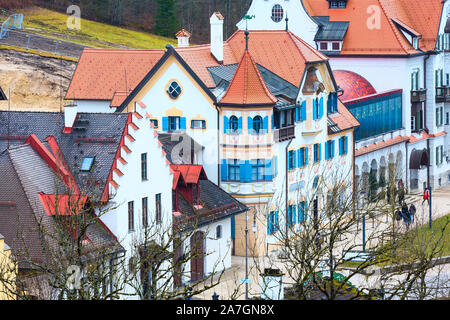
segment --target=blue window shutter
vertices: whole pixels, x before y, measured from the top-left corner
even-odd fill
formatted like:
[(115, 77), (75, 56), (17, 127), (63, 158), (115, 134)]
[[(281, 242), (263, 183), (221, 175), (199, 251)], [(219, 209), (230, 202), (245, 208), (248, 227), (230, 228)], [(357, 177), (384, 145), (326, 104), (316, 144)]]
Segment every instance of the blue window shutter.
[(186, 130), (186, 119), (185, 117), (181, 117), (180, 120), (180, 129), (182, 130)]
[(271, 181), (273, 178), (272, 164), (272, 160), (268, 159), (265, 160), (265, 165), (264, 180), (267, 181)]
[(239, 163), (240, 167), (239, 169), (240, 181), (246, 181), (246, 174), (245, 169), (246, 171), (245, 162), (246, 161), (240, 161)]
[(222, 160), (221, 169), (221, 180), (223, 181), (227, 181), (228, 179), (228, 164), (226, 159), (224, 159)]
[(344, 137), (345, 141), (345, 154), (349, 153), (348, 152), (348, 137)]
[(294, 160), (293, 167), (294, 169), (298, 167), (297, 154), (295, 151), (295, 150), (292, 151), (293, 155), (293, 159), (294, 157), (293, 162)]
[(300, 119), (300, 113), (299, 106), (297, 106), (295, 110), (295, 122), (298, 122)]
[(318, 146), (318, 160), (321, 161), (321, 148), (322, 144), (319, 143)]
[(331, 143), (331, 158), (334, 158), (334, 140), (332, 140)]
[(330, 141), (327, 141), (325, 144), (325, 160), (328, 160), (330, 157), (329, 153), (329, 149)]
[(339, 154), (340, 156), (343, 155), (343, 145), (344, 147), (343, 142), (342, 136), (339, 140)]
[(332, 113), (332, 94), (330, 93), (327, 98), (327, 112), (328, 114)]
[(298, 165), (297, 167), (301, 168), (303, 166), (303, 162), (301, 156), (301, 149), (298, 149), (297, 152)]
[(302, 102), (301, 111), (301, 119), (302, 121), (306, 121), (306, 101), (304, 101)]
[(273, 131), (274, 128), (274, 115), (272, 115), (271, 118), (271, 127)]
[(235, 239), (235, 218), (234, 214), (231, 218), (231, 238), (234, 239)]
[(249, 133), (253, 133), (253, 119), (250, 117), (248, 117), (248, 131)]
[(317, 114), (316, 101), (317, 100), (313, 99), (313, 120), (316, 120), (317, 118)]
[(297, 222), (297, 205), (293, 205), (292, 216), (293, 214), (292, 220), (293, 224), (296, 224)]
[(263, 126), (263, 131), (264, 133), (268, 133), (269, 125), (268, 116), (266, 116), (264, 117)]
[(163, 117), (163, 131), (168, 131), (168, 117)]
[(242, 132), (242, 117), (239, 117), (238, 122), (238, 133), (241, 134)]
[(305, 166), (307, 166), (309, 161), (309, 157), (308, 153), (309, 147), (305, 147)]
[(324, 113), (324, 104), (323, 97), (320, 98), (319, 107), (319, 119), (321, 119), (323, 117)]
[(229, 128), (229, 121), (228, 117), (224, 116), (224, 133), (228, 133), (227, 132)]

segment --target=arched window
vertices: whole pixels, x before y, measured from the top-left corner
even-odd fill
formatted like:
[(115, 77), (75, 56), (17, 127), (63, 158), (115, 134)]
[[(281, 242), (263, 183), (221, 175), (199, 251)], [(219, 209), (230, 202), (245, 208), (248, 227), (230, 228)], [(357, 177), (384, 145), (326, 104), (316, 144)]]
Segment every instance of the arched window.
[(263, 120), (261, 116), (255, 116), (253, 119), (253, 128), (255, 133), (258, 134), (262, 131), (263, 125)]
[(220, 225), (219, 224), (216, 228), (216, 239), (221, 239), (222, 237), (222, 226)]
[(181, 93), (181, 86), (175, 81), (173, 81), (169, 86), (167, 90), (168, 93), (172, 99), (177, 99)]
[(229, 128), (231, 132), (237, 132), (238, 130), (238, 118), (234, 115), (230, 117), (229, 124)]
[(283, 19), (284, 11), (281, 5), (277, 4), (273, 6), (272, 11), (272, 15), (271, 17), (273, 21), (278, 23), (279, 22)]

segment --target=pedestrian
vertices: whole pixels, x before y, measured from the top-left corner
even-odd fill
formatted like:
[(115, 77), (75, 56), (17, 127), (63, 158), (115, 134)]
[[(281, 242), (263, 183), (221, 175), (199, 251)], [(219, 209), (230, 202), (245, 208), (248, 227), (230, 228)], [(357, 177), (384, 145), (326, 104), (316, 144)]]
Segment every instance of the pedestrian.
[(321, 232), (319, 231), (316, 236), (314, 240), (315, 246), (316, 244), (316, 247), (319, 251), (321, 248)]
[(405, 195), (405, 191), (403, 185), (401, 185), (403, 184), (399, 185), (398, 193), (398, 197), (399, 205), (402, 205), (403, 201), (404, 203)]
[(400, 221), (402, 219), (402, 215), (400, 210), (397, 209), (395, 212), (395, 217), (396, 221)]
[(414, 223), (414, 219), (416, 211), (416, 206), (415, 208), (414, 204), (411, 204), (409, 210), (410, 215), (410, 219), (411, 223)]
[(409, 230), (410, 219), (410, 215), (408, 207), (404, 201), (403, 203), (401, 212), (402, 216), (402, 217), (406, 226), (407, 230)]

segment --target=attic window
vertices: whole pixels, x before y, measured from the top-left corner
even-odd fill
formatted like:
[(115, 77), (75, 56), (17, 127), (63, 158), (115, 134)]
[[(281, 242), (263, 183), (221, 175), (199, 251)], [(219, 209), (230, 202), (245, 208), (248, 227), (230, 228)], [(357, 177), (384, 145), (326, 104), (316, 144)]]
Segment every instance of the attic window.
[(172, 99), (177, 99), (181, 93), (181, 86), (175, 81), (173, 81), (168, 88), (167, 91)]
[(347, 0), (329, 0), (329, 8), (346, 8)]
[(95, 158), (96, 157), (85, 157), (83, 160), (80, 170), (80, 171), (85, 172), (90, 172), (92, 168)]
[(273, 6), (272, 10), (272, 14), (271, 18), (274, 22), (278, 23), (279, 22), (283, 19), (284, 11), (281, 5), (277, 4)]

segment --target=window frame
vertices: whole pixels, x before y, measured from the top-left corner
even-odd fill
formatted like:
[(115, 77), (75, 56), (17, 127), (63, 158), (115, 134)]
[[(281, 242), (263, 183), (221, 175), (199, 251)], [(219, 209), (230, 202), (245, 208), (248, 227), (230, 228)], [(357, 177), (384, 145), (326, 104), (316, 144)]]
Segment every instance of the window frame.
[[(206, 120), (196, 119), (192, 119), (191, 122), (191, 129), (206, 129)], [(194, 123), (197, 123), (200, 122), (201, 126), (199, 127), (194, 126)]]
[(284, 9), (280, 4), (276, 4), (272, 7), (271, 14), (271, 18), (273, 22), (278, 23), (282, 21), (284, 16)]
[(161, 197), (161, 193), (157, 193), (159, 194), (155, 194), (155, 220), (156, 224), (160, 224), (162, 220), (162, 210)]
[[(231, 159), (227, 162), (228, 168), (228, 180), (231, 181), (240, 181), (240, 164), (238, 159)], [(231, 169), (235, 170), (234, 171), (234, 177), (235, 179), (232, 178), (232, 173), (231, 175), (232, 170)]]
[[(256, 159), (251, 161), (252, 175), (252, 181), (264, 181), (265, 166), (265, 162), (264, 159)], [(256, 172), (256, 178), (255, 176), (254, 172), (255, 174)], [(262, 173), (261, 175), (260, 177), (260, 173)]]
[(228, 129), (230, 133), (237, 133), (239, 129), (239, 120), (236, 115), (231, 115), (233, 116), (230, 116), (228, 124)]
[[(171, 132), (176, 131), (180, 131), (181, 129), (181, 117), (179, 116), (168, 116), (168, 131)], [(173, 130), (172, 125), (176, 125), (175, 126)]]
[[(91, 172), (94, 165), (95, 160), (95, 156), (86, 156), (85, 158), (84, 156), (82, 163), (80, 167), (80, 172), (86, 172), (84, 173)], [(85, 160), (86, 161), (90, 161), (89, 168), (90, 169), (84, 169)]]
[[(167, 92), (170, 98), (174, 100), (178, 99), (181, 96), (182, 92), (183, 91), (181, 86), (177, 81), (173, 80), (174, 81), (171, 81), (167, 88)], [(175, 97), (172, 92), (176, 92), (177, 93)], [(173, 84), (176, 84), (177, 87), (173, 87)]]
[[(264, 121), (262, 117), (263, 116), (257, 115), (252, 119), (252, 122), (253, 132), (258, 135), (262, 133), (264, 130)], [(259, 121), (256, 121), (257, 120)]]
[(133, 232), (135, 231), (134, 220), (134, 201), (129, 201), (128, 204), (128, 232)]
[(143, 199), (142, 197), (142, 221), (143, 227), (147, 227), (148, 225), (148, 197), (144, 197)]
[(148, 181), (148, 160), (147, 153), (142, 153), (141, 156), (141, 180), (144, 181)]

